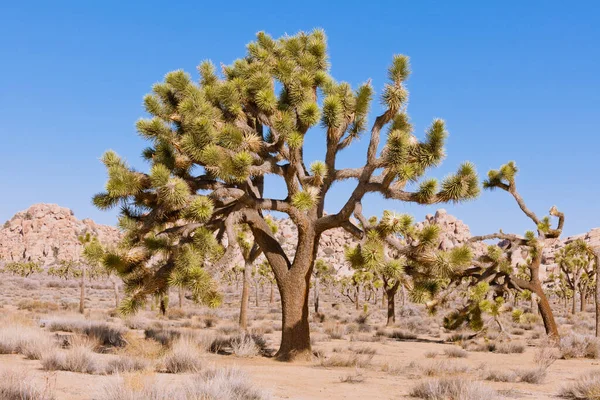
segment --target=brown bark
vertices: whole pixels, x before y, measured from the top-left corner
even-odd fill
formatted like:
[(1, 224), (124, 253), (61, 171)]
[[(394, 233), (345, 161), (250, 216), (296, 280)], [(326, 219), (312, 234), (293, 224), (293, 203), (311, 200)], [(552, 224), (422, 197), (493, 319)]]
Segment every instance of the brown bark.
[(179, 287), (178, 290), (178, 294), (179, 308), (182, 309), (183, 309), (183, 303), (184, 293), (184, 289), (183, 287)]
[(278, 283), (281, 297), (282, 311), (282, 335), (280, 347), (276, 355), (279, 360), (287, 361), (300, 359), (309, 360), (312, 356), (308, 315), (308, 307), (310, 274), (303, 275), (291, 269), (288, 276), (284, 281)]
[(536, 293), (539, 298), (538, 307), (539, 311), (544, 323), (546, 333), (550, 338), (554, 339), (558, 339), (559, 335), (557, 325), (555, 321), (551, 307), (540, 285)]
[(586, 310), (586, 306), (587, 298), (585, 289), (581, 288), (583, 289), (580, 289), (580, 312), (585, 312)]
[(314, 282), (314, 309), (316, 314), (320, 313), (319, 312), (319, 278), (317, 277), (315, 277)]
[(399, 285), (397, 281), (393, 286), (386, 290), (387, 300), (388, 298), (387, 305), (387, 321), (386, 326), (390, 326), (396, 323), (395, 314), (395, 296), (397, 292)]
[(248, 265), (248, 263), (245, 263), (243, 274), (242, 291), (241, 301), (240, 305), (239, 326), (241, 330), (246, 330), (248, 325), (248, 320), (247, 316), (248, 312), (249, 294), (249, 290), (251, 269), (251, 265)]

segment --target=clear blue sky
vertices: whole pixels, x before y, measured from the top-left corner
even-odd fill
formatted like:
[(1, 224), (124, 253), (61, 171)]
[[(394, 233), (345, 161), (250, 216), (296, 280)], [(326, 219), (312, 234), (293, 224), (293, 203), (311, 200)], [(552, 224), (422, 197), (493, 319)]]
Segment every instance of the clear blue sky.
[[(145, 144), (135, 133), (134, 122), (143, 115), (142, 97), (166, 72), (181, 68), (195, 74), (195, 66), (204, 59), (227, 63), (244, 54), (246, 45), (260, 29), (275, 36), (320, 27), (328, 33), (333, 77), (356, 85), (370, 78), (378, 92), (381, 88), (393, 53), (410, 55), (413, 73), (407, 84), (411, 94), (409, 111), (419, 137), (434, 117), (445, 118), (450, 135), (445, 163), (431, 174), (440, 178), (454, 170), (463, 159), (473, 161), (482, 175), (509, 160), (515, 160), (521, 169), (518, 183), (522, 194), (536, 213), (543, 216), (554, 203), (567, 215), (565, 234), (575, 234), (600, 225), (600, 132), (598, 119), (600, 106), (600, 5), (594, 1), (493, 1), (283, 2), (141, 2), (111, 1), (35, 2), (21, 1), (0, 4), (0, 192), (0, 222), (36, 202), (53, 202), (73, 209), (79, 218), (90, 217), (102, 223), (114, 224), (117, 213), (97, 211), (91, 204), (91, 195), (102, 190), (107, 176), (98, 158), (111, 147), (137, 167), (144, 168), (139, 155)], [(481, 233), (498, 230), (522, 232), (532, 226), (505, 192), (484, 193), (477, 201), (446, 208)], [(436, 207), (408, 206), (371, 196), (364, 202), (367, 214), (376, 214), (386, 207), (413, 214), (418, 220)], [(346, 152), (340, 164), (357, 165), (364, 158), (365, 140)], [(327, 204), (328, 211), (336, 211), (350, 187), (342, 184)], [(322, 136), (316, 131), (310, 143), (317, 145)], [(321, 150), (307, 156), (320, 159)]]

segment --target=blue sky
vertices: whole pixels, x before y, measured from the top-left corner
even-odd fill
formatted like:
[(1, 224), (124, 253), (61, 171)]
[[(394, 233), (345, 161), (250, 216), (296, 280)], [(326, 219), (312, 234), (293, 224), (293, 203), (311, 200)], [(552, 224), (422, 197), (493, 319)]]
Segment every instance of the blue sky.
[[(79, 218), (90, 217), (101, 223), (114, 224), (117, 213), (97, 211), (91, 204), (91, 195), (102, 190), (107, 176), (98, 158), (111, 147), (138, 168), (145, 168), (139, 155), (145, 144), (135, 133), (134, 122), (143, 115), (142, 97), (167, 71), (182, 68), (195, 75), (196, 64), (205, 59), (228, 64), (245, 53), (245, 46), (260, 29), (276, 37), (321, 26), (327, 32), (333, 77), (357, 85), (370, 78), (379, 94), (393, 53), (410, 55), (413, 73), (407, 84), (410, 94), (409, 112), (419, 137), (436, 117), (445, 118), (450, 135), (445, 163), (429, 175), (441, 178), (454, 170), (465, 159), (475, 163), (481, 175), (509, 160), (515, 160), (520, 168), (518, 187), (532, 209), (541, 216), (555, 203), (566, 215), (565, 235), (580, 233), (600, 225), (599, 132), (597, 118), (600, 107), (600, 6), (595, 2), (522, 1), (472, 2), (425, 1), (337, 2), (161, 2), (29, 2), (25, 1), (0, 4), (0, 189), (0, 222), (36, 202), (53, 202), (73, 209)], [(477, 234), (498, 230), (522, 232), (532, 226), (506, 192), (483, 193), (477, 201), (445, 208), (466, 222)], [(366, 214), (376, 214), (386, 208), (411, 213), (419, 220), (437, 207), (408, 206), (372, 195), (365, 200)], [(358, 166), (364, 158), (366, 138), (344, 154), (338, 165)], [(352, 186), (344, 183), (328, 200), (327, 211), (335, 212)], [(320, 131), (311, 132), (309, 159), (322, 158)], [(375, 103), (373, 114), (381, 108)]]

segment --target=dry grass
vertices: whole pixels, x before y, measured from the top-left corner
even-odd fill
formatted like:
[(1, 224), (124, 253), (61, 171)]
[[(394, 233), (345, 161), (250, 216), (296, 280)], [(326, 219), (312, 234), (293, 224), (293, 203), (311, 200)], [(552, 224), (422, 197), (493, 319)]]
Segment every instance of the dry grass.
[(149, 368), (149, 363), (145, 360), (140, 358), (136, 358), (124, 356), (119, 356), (118, 358), (108, 361), (105, 369), (105, 373), (110, 374), (119, 374), (127, 372), (133, 372), (142, 371)]
[(88, 346), (81, 344), (77, 344), (72, 346), (69, 350), (60, 350), (56, 349), (43, 353), (41, 357), (42, 369), (50, 371), (56, 371), (58, 370), (91, 374), (100, 374), (105, 372), (105, 368), (96, 354)]
[(353, 384), (365, 382), (366, 378), (360, 369), (357, 368), (354, 373), (350, 374), (340, 377), (340, 381), (343, 383), (349, 383)]
[(458, 347), (453, 347), (445, 349), (444, 354), (450, 358), (467, 358), (468, 356), (468, 352)]
[(525, 344), (520, 342), (509, 341), (507, 342), (503, 342), (496, 344), (494, 352), (502, 354), (522, 354), (525, 350)]
[(373, 355), (345, 354), (335, 354), (329, 357), (324, 357), (322, 356), (318, 358), (318, 365), (324, 367), (328, 368), (335, 367), (355, 367), (362, 368), (366, 367), (370, 365), (372, 361)]
[[(420, 365), (416, 364), (414, 365), (423, 375), (431, 377), (445, 375), (453, 375), (465, 373), (470, 370), (469, 365), (456, 362), (450, 362), (447, 360), (440, 360), (438, 361), (433, 361)], [(411, 362), (411, 366), (413, 365)]]
[(54, 396), (52, 388), (47, 383), (45, 387), (40, 387), (32, 383), (28, 378), (24, 372), (11, 370), (0, 373), (0, 400), (53, 400)]
[(483, 372), (482, 377), (485, 380), (497, 382), (516, 382), (518, 376), (514, 371), (510, 370), (487, 370)]
[(162, 360), (163, 366), (163, 370), (168, 373), (173, 373), (196, 372), (200, 371), (202, 364), (201, 360), (202, 354), (194, 342), (193, 342), (188, 338), (183, 338), (175, 342), (170, 350)]
[(559, 391), (559, 396), (563, 398), (577, 400), (600, 400), (600, 371), (591, 371), (578, 377), (576, 381), (565, 386)]
[(423, 399), (432, 400), (483, 400), (481, 399), (491, 400), (498, 397), (496, 392), (480, 383), (463, 378), (444, 378), (428, 380), (420, 383), (413, 387), (410, 393), (411, 396)]
[(592, 336), (571, 333), (571, 334), (562, 336), (560, 340), (559, 346), (562, 358), (566, 359), (577, 358), (590, 358), (594, 359), (600, 357), (600, 343), (598, 339)]

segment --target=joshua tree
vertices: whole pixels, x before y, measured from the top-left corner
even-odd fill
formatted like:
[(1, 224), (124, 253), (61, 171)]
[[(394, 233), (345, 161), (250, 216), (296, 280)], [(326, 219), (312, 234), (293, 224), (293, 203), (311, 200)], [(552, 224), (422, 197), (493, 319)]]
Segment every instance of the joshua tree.
[(4, 266), (2, 271), (23, 277), (28, 277), (33, 274), (42, 272), (43, 269), (38, 263), (29, 261), (31, 262), (9, 262)]
[(366, 233), (360, 244), (347, 249), (346, 258), (353, 269), (365, 273), (371, 273), (383, 282), (384, 293), (387, 299), (387, 325), (393, 325), (395, 321), (395, 297), (399, 287), (411, 284), (414, 298), (420, 301), (432, 300), (444, 284), (443, 280), (448, 278), (457, 270), (470, 265), (472, 256), (468, 247), (463, 246), (447, 251), (438, 250), (440, 229), (437, 225), (426, 225), (421, 229), (416, 229), (412, 216), (385, 211), (380, 222), (375, 218), (366, 220), (357, 208), (355, 213)]
[(314, 303), (314, 307), (315, 313), (319, 314), (320, 292), (320, 288), (321, 284), (328, 285), (332, 283), (334, 274), (335, 274), (335, 269), (330, 265), (321, 259), (317, 259), (314, 266), (313, 273), (313, 285)]
[[(491, 190), (501, 189), (512, 195), (521, 209), (536, 225), (537, 234), (529, 230), (523, 237), (513, 234), (507, 234), (501, 231), (488, 235), (471, 237), (470, 242), (477, 242), (494, 239), (502, 241), (498, 245), (488, 246), (488, 252), (473, 262), (473, 266), (456, 274), (458, 281), (466, 279), (469, 284), (473, 286), (481, 282), (487, 282), (497, 294), (512, 290), (529, 290), (536, 296), (540, 313), (542, 317), (547, 334), (554, 338), (558, 338), (558, 329), (548, 300), (544, 292), (539, 273), (542, 262), (542, 250), (547, 240), (559, 238), (564, 224), (564, 214), (559, 212), (554, 205), (550, 211), (550, 215), (558, 218), (557, 228), (552, 228), (550, 217), (539, 219), (535, 213), (529, 209), (517, 190), (515, 179), (517, 172), (517, 168), (513, 161), (496, 170), (491, 170), (488, 174), (488, 178), (484, 183), (484, 188)], [(457, 327), (477, 316), (470, 312), (473, 308), (471, 303), (462, 309), (447, 316), (445, 322), (448, 327)], [(512, 267), (512, 257), (514, 252), (526, 250), (530, 257), (526, 262), (527, 272), (525, 279)]]
[(589, 290), (588, 286), (593, 284), (595, 274), (594, 265), (594, 254), (590, 250), (586, 242), (581, 239), (578, 239), (568, 244), (557, 253), (556, 262), (560, 269), (562, 277), (573, 294), (572, 299), (572, 313), (575, 314), (577, 298), (576, 293), (579, 292), (580, 298), (580, 312), (585, 311), (586, 299)]
[[(152, 164), (149, 174), (133, 170), (112, 151), (102, 157), (110, 176), (105, 192), (95, 195), (94, 202), (101, 210), (122, 205), (122, 226), (126, 228), (131, 251), (123, 256), (128, 273), (135, 272), (125, 311), (136, 310), (147, 295), (167, 290), (170, 275), (179, 268), (188, 268), (189, 264), (177, 262), (182, 251), (187, 251), (198, 265), (209, 261), (217, 267), (229, 263), (234, 253), (231, 244), (236, 242), (235, 224), (239, 222), (247, 224), (274, 272), (282, 302), (282, 337), (277, 357), (281, 359), (312, 358), (309, 329), (308, 306), (309, 284), (321, 234), (327, 230), (342, 227), (361, 238), (364, 232), (350, 221), (353, 211), (367, 193), (379, 193), (388, 199), (425, 204), (460, 201), (474, 198), (478, 192), (478, 181), (472, 165), (465, 164), (440, 184), (431, 179), (419, 182), (429, 168), (436, 166), (444, 159), (445, 127), (443, 120), (435, 120), (421, 143), (413, 134), (406, 112), (408, 93), (403, 84), (409, 76), (408, 58), (401, 55), (394, 56), (381, 97), (384, 110), (375, 118), (368, 133), (366, 158), (359, 168), (342, 168), (337, 163), (339, 155), (367, 130), (367, 117), (373, 93), (370, 81), (353, 90), (347, 82), (337, 82), (330, 76), (325, 34), (316, 30), (275, 40), (261, 31), (247, 47), (247, 55), (228, 66), (222, 66), (220, 76), (209, 61), (199, 65), (200, 81), (196, 83), (183, 71), (170, 72), (143, 101), (151, 117), (137, 122), (137, 130), (152, 144), (142, 154)], [(290, 259), (271, 231), (262, 213), (265, 209), (286, 213), (296, 226), (298, 234), (294, 257)], [(324, 214), (327, 195), (334, 184), (343, 180), (355, 180), (356, 184), (341, 208), (333, 213)], [(308, 131), (320, 123), (325, 160), (308, 163), (304, 150)], [(225, 236), (229, 244), (221, 256), (211, 260), (202, 257), (197, 248), (211, 238), (218, 245)], [(266, 197), (263, 189), (265, 176), (277, 177), (287, 193), (280, 199)], [(168, 248), (159, 260), (151, 256), (158, 241)], [(385, 146), (380, 146), (381, 133), (387, 127)], [(418, 184), (415, 192), (406, 188), (409, 182)], [(131, 255), (134, 248), (138, 257)]]

